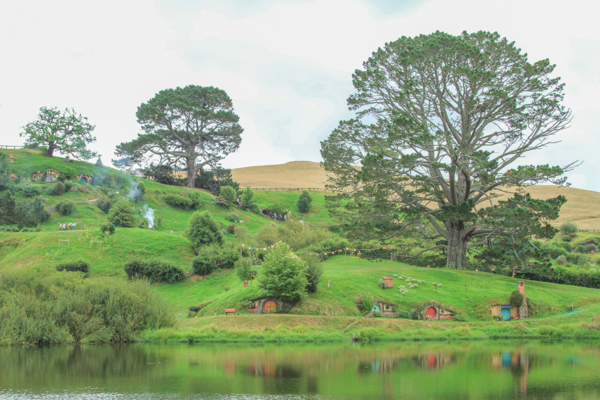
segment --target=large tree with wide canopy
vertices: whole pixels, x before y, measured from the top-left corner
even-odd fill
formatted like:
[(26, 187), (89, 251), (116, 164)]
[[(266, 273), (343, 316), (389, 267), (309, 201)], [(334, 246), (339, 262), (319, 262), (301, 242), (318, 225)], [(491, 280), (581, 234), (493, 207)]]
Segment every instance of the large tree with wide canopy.
[(205, 87), (190, 85), (183, 88), (168, 89), (160, 91), (151, 99), (138, 107), (136, 117), (144, 132), (138, 135), (138, 139), (118, 145), (115, 153), (122, 160), (112, 160), (115, 165), (134, 163), (143, 165), (151, 160), (156, 160), (161, 165), (166, 165), (176, 168), (185, 168), (187, 172), (187, 187), (194, 188), (194, 180), (198, 171), (207, 166), (215, 166), (227, 155), (238, 149), (241, 142), (241, 134), (243, 130), (238, 123), (239, 117), (233, 111), (232, 101), (224, 90), (213, 87)]
[(529, 195), (518, 194), (509, 200), (498, 203), (492, 201), (510, 186), (515, 187), (543, 183), (566, 184), (564, 173), (575, 166), (523, 165), (522, 158), (553, 143), (553, 136), (567, 127), (572, 113), (562, 105), (564, 85), (552, 74), (555, 67), (547, 59), (532, 63), (515, 45), (496, 33), (482, 32), (457, 36), (437, 32), (412, 38), (403, 37), (380, 48), (352, 75), (356, 93), (348, 98), (349, 107), (356, 112), (356, 118), (342, 122), (322, 145), (323, 166), (333, 175), (330, 185), (340, 193), (330, 199), (330, 206), (353, 233), (363, 238), (392, 238), (409, 232), (424, 239), (428, 250), (443, 250), (446, 254), (446, 266), (453, 268), (466, 269), (467, 252), (482, 246), (501, 245), (509, 254), (519, 254), (510, 247), (532, 236), (551, 237), (557, 232), (550, 224), (565, 201), (563, 196), (545, 201), (532, 199)]

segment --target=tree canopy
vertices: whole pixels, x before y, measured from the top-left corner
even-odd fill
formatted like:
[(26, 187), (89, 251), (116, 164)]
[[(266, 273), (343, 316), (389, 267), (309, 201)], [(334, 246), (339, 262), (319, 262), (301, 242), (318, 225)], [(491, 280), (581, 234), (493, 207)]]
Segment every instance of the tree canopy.
[[(424, 249), (445, 251), (447, 267), (466, 268), (467, 251), (477, 251), (498, 241), (513, 247), (517, 241), (525, 240), (533, 234), (541, 238), (553, 236), (556, 231), (548, 222), (557, 217), (565, 197), (542, 201), (519, 193), (510, 200), (496, 204), (492, 201), (512, 186), (517, 188), (534, 183), (566, 184), (564, 173), (576, 166), (518, 165), (521, 158), (552, 143), (552, 136), (566, 127), (571, 119), (571, 112), (562, 105), (564, 87), (559, 78), (551, 76), (555, 67), (547, 59), (531, 63), (519, 49), (496, 33), (482, 32), (457, 36), (438, 32), (413, 38), (403, 37), (380, 48), (352, 75), (356, 93), (348, 98), (349, 107), (356, 112), (356, 118), (342, 122), (322, 144), (323, 166), (333, 175), (329, 186), (340, 193), (330, 198), (329, 205), (354, 234), (367, 238), (391, 239), (400, 235), (420, 236)], [(516, 226), (517, 221), (528, 224)]]
[(289, 246), (285, 244), (280, 244), (269, 252), (262, 264), (262, 273), (259, 279), (259, 288), (263, 290), (265, 295), (294, 303), (298, 301), (306, 295), (306, 287), (308, 283), (305, 272), (305, 263), (292, 253)]
[(43, 149), (47, 157), (52, 157), (55, 150), (78, 159), (88, 160), (98, 154), (87, 149), (85, 145), (95, 142), (96, 139), (91, 134), (95, 127), (87, 122), (87, 118), (75, 112), (73, 108), (70, 109), (66, 108), (63, 113), (57, 108), (53, 108), (41, 107), (37, 119), (27, 124), (20, 136), (26, 136), (27, 138), (25, 143), (26, 147), (33, 147)]
[[(125, 142), (118, 145), (115, 155), (141, 165), (158, 158), (159, 165), (166, 165), (176, 168), (185, 168), (187, 172), (187, 187), (193, 188), (197, 172), (207, 166), (215, 166), (227, 155), (237, 150), (241, 142), (242, 127), (238, 124), (239, 118), (233, 111), (232, 101), (225, 91), (217, 88), (191, 85), (182, 88), (162, 90), (147, 102), (140, 105), (137, 110), (136, 117), (144, 132), (131, 142)], [(113, 163), (120, 163), (117, 159)]]

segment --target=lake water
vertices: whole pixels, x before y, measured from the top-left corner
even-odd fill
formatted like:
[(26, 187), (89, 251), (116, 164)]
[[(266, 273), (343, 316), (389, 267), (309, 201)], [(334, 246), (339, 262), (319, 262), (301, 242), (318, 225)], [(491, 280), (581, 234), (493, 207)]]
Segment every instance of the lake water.
[(36, 348), (0, 347), (0, 399), (332, 399), (417, 399), (421, 400), (538, 399), (600, 399), (600, 343), (568, 342), (553, 343), (481, 341), (477, 342), (409, 342), (367, 345), (349, 344), (323, 345), (161, 345), (147, 344)]

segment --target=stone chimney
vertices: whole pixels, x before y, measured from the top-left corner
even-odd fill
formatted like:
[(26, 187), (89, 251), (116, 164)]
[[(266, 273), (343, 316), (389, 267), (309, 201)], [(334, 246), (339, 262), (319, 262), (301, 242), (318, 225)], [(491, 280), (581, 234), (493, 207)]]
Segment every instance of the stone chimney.
[(523, 281), (519, 281), (521, 282), (518, 282), (518, 289), (521, 294), (525, 297), (525, 283)]

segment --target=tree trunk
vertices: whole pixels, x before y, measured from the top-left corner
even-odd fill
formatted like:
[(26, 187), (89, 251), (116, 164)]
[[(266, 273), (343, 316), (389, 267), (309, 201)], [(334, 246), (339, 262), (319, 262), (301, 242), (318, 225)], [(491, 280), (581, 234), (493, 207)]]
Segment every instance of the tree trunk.
[(466, 262), (466, 249), (467, 243), (462, 239), (464, 235), (464, 227), (452, 224), (451, 225), (448, 230), (449, 237), (448, 238), (447, 261), (447, 267), (454, 269), (467, 269)]
[(55, 149), (55, 147), (50, 144), (47, 149), (44, 155), (47, 157), (53, 157), (53, 153)]
[(194, 188), (195, 186), (195, 159), (188, 159), (187, 162), (187, 185), (185, 185), (189, 188)]

